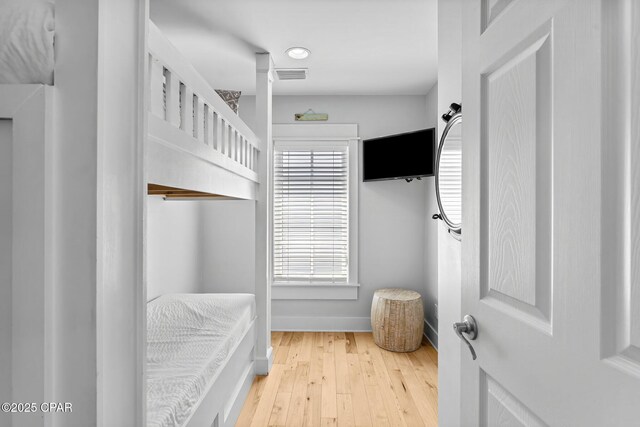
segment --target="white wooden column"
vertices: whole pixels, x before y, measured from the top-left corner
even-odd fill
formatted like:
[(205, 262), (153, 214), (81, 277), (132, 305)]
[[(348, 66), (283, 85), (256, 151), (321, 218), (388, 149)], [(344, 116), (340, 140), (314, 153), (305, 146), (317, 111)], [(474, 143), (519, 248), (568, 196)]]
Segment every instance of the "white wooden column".
[[(53, 174), (50, 184), (52, 237), (51, 241), (52, 267), (51, 309), (52, 327), (50, 352), (52, 361), (51, 402), (71, 402), (72, 413), (44, 414), (39, 411), (38, 416), (50, 417), (51, 422), (30, 423), (23, 417), (13, 425), (65, 426), (145, 426), (146, 402), (144, 377), (146, 314), (143, 242), (146, 190), (144, 179), (144, 152), (149, 95), (148, 66), (146, 43), (148, 19), (148, 1), (55, 0), (56, 35), (65, 42), (56, 45), (55, 91), (52, 98), (55, 121), (52, 132)], [(38, 402), (39, 396), (33, 395), (29, 401)]]
[(270, 232), (271, 212), (271, 199), (270, 186), (272, 143), (272, 100), (273, 62), (270, 53), (257, 53), (256, 58), (256, 95), (255, 126), (256, 134), (260, 141), (261, 150), (257, 160), (257, 168), (259, 184), (256, 206), (255, 246), (256, 250), (256, 273), (255, 290), (258, 320), (257, 321), (256, 370), (257, 375), (265, 375), (270, 371), (273, 361), (271, 342), (271, 292), (270, 259), (271, 236)]
[[(95, 191), (97, 224), (93, 245), (97, 245), (96, 278), (96, 358), (97, 376), (95, 421), (75, 422), (68, 420), (60, 421), (58, 425), (96, 425), (100, 427), (134, 425), (146, 425), (146, 390), (144, 374), (146, 359), (146, 263), (145, 251), (146, 186), (145, 159), (147, 128), (146, 102), (149, 98), (146, 65), (143, 59), (147, 52), (148, 0), (122, 1), (118, 2), (99, 0), (98, 46), (97, 155), (97, 183)], [(56, 22), (58, 18), (58, 1), (56, 1)]]

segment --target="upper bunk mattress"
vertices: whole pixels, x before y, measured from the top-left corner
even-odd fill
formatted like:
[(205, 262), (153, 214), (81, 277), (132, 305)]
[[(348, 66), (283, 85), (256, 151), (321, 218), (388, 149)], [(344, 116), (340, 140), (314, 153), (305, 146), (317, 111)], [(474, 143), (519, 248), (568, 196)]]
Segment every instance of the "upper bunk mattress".
[(182, 426), (188, 419), (208, 390), (210, 383), (227, 357), (246, 332), (255, 316), (255, 296), (250, 294), (171, 294), (161, 296), (147, 304), (147, 426)]
[(26, 2), (15, 2), (11, 5), (0, 6), (0, 84), (53, 84), (54, 62), (54, 4), (49, 1), (38, 0)]

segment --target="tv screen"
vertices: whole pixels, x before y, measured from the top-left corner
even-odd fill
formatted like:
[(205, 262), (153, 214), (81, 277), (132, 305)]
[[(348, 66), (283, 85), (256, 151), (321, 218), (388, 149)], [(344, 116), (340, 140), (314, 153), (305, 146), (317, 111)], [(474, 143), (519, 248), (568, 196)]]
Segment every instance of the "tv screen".
[(432, 176), (434, 172), (435, 128), (365, 140), (363, 144), (363, 180), (368, 181), (417, 178), (417, 177)]

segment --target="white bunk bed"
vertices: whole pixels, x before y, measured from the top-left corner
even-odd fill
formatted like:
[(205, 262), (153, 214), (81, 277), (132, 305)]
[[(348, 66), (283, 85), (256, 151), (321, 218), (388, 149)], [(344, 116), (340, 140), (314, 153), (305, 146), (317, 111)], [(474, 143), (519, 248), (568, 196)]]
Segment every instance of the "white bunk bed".
[[(258, 196), (258, 157), (261, 150), (260, 140), (232, 110), (159, 30), (154, 24), (150, 22), (148, 43), (149, 79), (148, 141), (146, 155), (148, 194), (162, 194), (168, 199), (182, 198), (193, 199), (218, 197), (255, 200)], [(245, 316), (234, 318), (229, 310), (220, 309), (222, 305), (239, 299), (232, 294), (182, 295), (178, 302), (175, 296), (162, 296), (148, 303), (147, 330), (147, 425), (152, 426), (223, 426), (234, 425), (255, 376), (256, 317), (255, 296), (251, 296), (251, 318), (247, 319), (246, 297), (243, 309)], [(184, 332), (193, 322), (193, 304), (199, 305), (201, 326), (209, 329), (200, 334), (191, 335)], [(158, 306), (167, 304), (182, 308), (159, 320)], [(177, 337), (170, 334), (174, 327), (179, 331)]]
[(166, 294), (149, 302), (147, 316), (148, 333), (147, 338), (147, 425), (157, 427), (184, 425), (205, 426), (234, 424), (244, 400), (237, 398), (245, 394), (253, 378), (253, 348), (255, 340), (255, 297), (251, 294)]
[[(127, 177), (112, 187), (97, 179), (98, 202), (133, 200), (140, 210), (133, 209), (109, 222), (99, 217), (95, 223), (112, 233), (104, 236), (105, 245), (129, 234), (144, 221), (132, 215), (143, 212), (142, 183), (148, 194), (161, 194), (168, 198), (226, 198), (256, 200), (256, 279), (253, 315), (247, 327), (225, 331), (236, 339), (226, 342), (226, 351), (188, 411), (188, 417), (174, 424), (193, 427), (234, 425), (256, 373), (267, 374), (272, 362), (270, 339), (270, 295), (266, 280), (268, 195), (266, 186), (258, 185), (267, 178), (268, 160), (261, 152), (267, 153), (270, 141), (272, 62), (269, 54), (257, 54), (256, 125), (260, 139), (229, 107), (151, 22), (149, 21), (145, 70), (148, 87), (133, 96), (121, 114), (100, 118), (101, 125), (87, 124), (83, 137), (98, 148), (112, 147), (108, 164), (98, 152), (97, 176), (114, 176), (126, 169)], [(52, 220), (55, 205), (52, 186), (59, 190), (78, 173), (63, 174), (61, 165), (74, 165), (73, 161), (55, 163), (55, 149), (70, 151), (78, 146), (58, 144), (75, 130), (76, 123), (68, 118), (78, 111), (71, 101), (82, 100), (81, 96), (70, 97), (75, 76), (84, 73), (67, 62), (53, 63), (53, 8), (51, 3), (43, 0), (43, 12), (33, 26), (33, 39), (48, 42), (39, 51), (23, 50), (36, 55), (32, 60), (23, 54), (24, 68), (13, 68), (18, 63), (5, 53), (18, 51), (0, 43), (0, 138), (6, 149), (0, 152), (0, 173), (8, 172), (11, 179), (1, 183), (0, 192), (8, 201), (15, 220), (0, 210), (0, 229), (9, 224), (14, 228), (11, 251), (19, 255), (29, 253), (29, 257), (13, 256), (13, 296), (10, 303), (13, 336), (30, 336), (26, 346), (10, 346), (8, 352), (13, 361), (14, 396), (40, 396), (39, 401), (51, 401), (47, 386), (54, 366), (50, 352), (56, 335), (50, 332), (55, 302), (51, 299), (54, 258), (51, 243), (56, 230), (62, 241), (68, 229)], [(137, 232), (130, 240), (99, 255), (99, 264), (105, 269), (123, 260), (137, 259), (117, 273), (129, 280), (108, 297), (100, 294), (101, 281), (97, 280), (96, 330), (87, 329), (99, 343), (97, 359), (102, 377), (86, 381), (87, 389), (95, 391), (106, 402), (121, 404), (121, 412), (99, 411), (83, 413), (85, 419), (119, 420), (115, 425), (146, 425), (146, 357), (144, 339), (134, 345), (120, 332), (130, 327), (136, 337), (146, 337), (147, 303), (144, 290), (132, 289), (144, 276), (135, 264), (144, 258), (145, 232)], [(139, 71), (138, 80), (128, 79), (115, 98), (127, 96), (144, 74)], [(101, 126), (112, 126), (120, 119), (127, 120), (124, 132), (110, 132), (107, 139)], [(136, 127), (147, 130), (147, 138), (134, 141), (122, 137)], [(133, 105), (141, 105), (144, 91), (148, 111), (132, 118)], [(95, 162), (95, 152), (87, 149), (77, 161)], [(116, 320), (105, 315), (115, 305), (123, 309)], [(119, 112), (115, 106), (103, 99), (99, 107)], [(69, 39), (61, 38), (60, 50), (68, 54)], [(132, 66), (135, 48), (127, 49), (127, 64)], [(28, 76), (26, 81), (16, 82), (13, 76)], [(91, 117), (94, 101), (90, 100), (87, 117)], [(129, 190), (132, 182), (140, 183), (140, 189)], [(144, 162), (137, 160), (138, 152), (144, 152)], [(53, 175), (65, 177), (66, 181), (52, 180)], [(68, 187), (63, 194), (71, 195), (75, 187)], [(72, 371), (67, 369), (63, 378), (68, 381)], [(91, 139), (97, 131), (101, 135), (98, 142)], [(109, 56), (118, 50), (110, 43)], [(54, 68), (62, 83), (55, 83)], [(3, 341), (8, 330), (0, 329)], [(77, 203), (83, 208), (86, 197)], [(10, 38), (18, 43), (26, 38)], [(53, 109), (61, 109), (57, 118)]]
[[(195, 197), (199, 193), (245, 199), (256, 199), (257, 158), (261, 148), (260, 141), (249, 127), (241, 120), (193, 67), (167, 39), (151, 21), (149, 28), (149, 92), (150, 96), (148, 120), (147, 179), (157, 192), (164, 187), (181, 189)], [(178, 189), (169, 196), (181, 196)]]

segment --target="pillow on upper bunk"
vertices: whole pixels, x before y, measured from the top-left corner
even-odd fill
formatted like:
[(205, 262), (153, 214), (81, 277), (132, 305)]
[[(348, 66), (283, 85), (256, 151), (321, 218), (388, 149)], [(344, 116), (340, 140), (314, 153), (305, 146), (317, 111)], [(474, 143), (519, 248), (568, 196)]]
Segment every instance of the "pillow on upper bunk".
[(241, 95), (241, 91), (237, 91), (227, 90), (216, 89), (215, 91), (236, 114), (238, 114), (239, 99)]
[(53, 84), (54, 60), (54, 5), (49, 1), (31, 1), (17, 2), (10, 6), (0, 7), (0, 84)]

